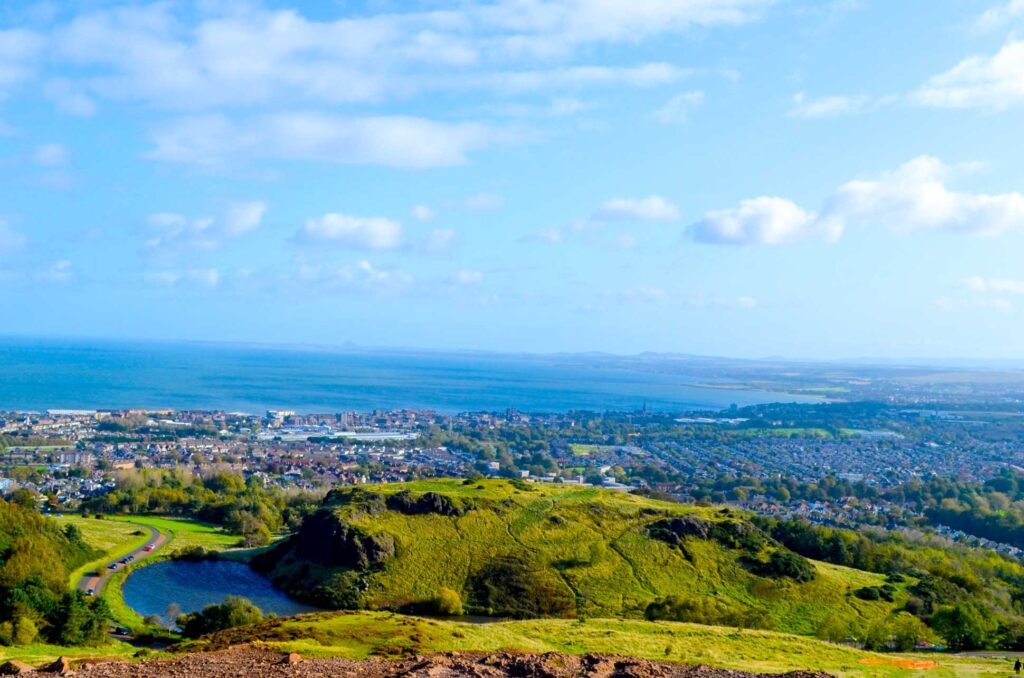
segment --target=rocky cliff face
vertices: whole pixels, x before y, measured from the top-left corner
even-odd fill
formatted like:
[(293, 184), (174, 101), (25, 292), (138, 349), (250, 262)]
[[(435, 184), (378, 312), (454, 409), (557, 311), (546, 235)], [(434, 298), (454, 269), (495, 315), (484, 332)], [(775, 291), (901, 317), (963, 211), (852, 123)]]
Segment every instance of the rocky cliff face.
[(305, 520), (297, 535), (292, 538), (296, 555), (301, 558), (310, 562), (329, 567), (341, 567), (364, 570), (381, 564), (395, 554), (395, 543), (393, 537), (386, 533), (368, 534), (346, 522), (333, 511), (329, 509), (321, 509)]

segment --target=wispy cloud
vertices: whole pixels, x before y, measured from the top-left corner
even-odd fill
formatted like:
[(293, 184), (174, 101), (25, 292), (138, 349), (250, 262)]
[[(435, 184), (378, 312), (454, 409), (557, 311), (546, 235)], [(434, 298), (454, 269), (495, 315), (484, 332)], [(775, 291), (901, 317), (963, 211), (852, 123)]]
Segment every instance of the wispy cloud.
[(407, 168), (420, 168), (463, 164), (470, 152), (484, 148), (507, 138), (501, 132), (476, 123), (449, 123), (408, 116), (347, 117), (310, 112), (276, 114), (238, 121), (221, 115), (182, 118), (158, 128), (153, 133), (154, 148), (148, 156), (159, 161), (187, 164), (209, 169), (219, 169), (256, 160), (304, 160), (330, 163), (378, 165)]
[(236, 239), (254, 231), (259, 227), (267, 210), (267, 204), (261, 201), (228, 204), (221, 217), (212, 217), (208, 216), (192, 218), (176, 213), (168, 212), (153, 213), (149, 216), (146, 223), (148, 236), (144, 246), (147, 251), (163, 254), (173, 254), (179, 251), (191, 249), (209, 250), (216, 249), (228, 241)]

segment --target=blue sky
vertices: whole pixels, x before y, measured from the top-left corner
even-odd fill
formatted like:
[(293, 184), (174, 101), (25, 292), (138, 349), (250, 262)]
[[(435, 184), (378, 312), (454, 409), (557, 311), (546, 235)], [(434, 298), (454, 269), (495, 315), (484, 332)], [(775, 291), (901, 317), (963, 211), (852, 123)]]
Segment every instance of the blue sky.
[(0, 333), (13, 334), (372, 345), (526, 351), (682, 352), (728, 356), (1021, 358), (1024, 320), (1024, 0), (465, 0), (461, 2), (236, 2), (229, 0), (28, 2), (6, 1), (0, 13)]

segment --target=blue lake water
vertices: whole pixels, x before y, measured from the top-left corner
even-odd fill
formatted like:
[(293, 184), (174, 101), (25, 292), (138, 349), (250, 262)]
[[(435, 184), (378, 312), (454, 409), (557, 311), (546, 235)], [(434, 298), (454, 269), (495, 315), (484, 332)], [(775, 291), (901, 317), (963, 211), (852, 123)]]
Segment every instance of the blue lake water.
[(529, 412), (562, 412), (575, 409), (603, 411), (633, 411), (645, 406), (662, 411), (725, 408), (767, 402), (794, 402), (808, 399), (786, 394), (697, 386), (698, 382), (714, 381), (712, 377), (689, 374), (678, 363), (665, 370), (645, 364), (591, 356), (547, 356), (347, 350), (305, 350), (197, 343), (145, 343), (43, 340), (0, 338), (0, 362), (5, 376), (0, 382), (0, 410), (17, 410), (129, 408), (218, 409), (256, 414), (269, 409), (290, 409), (308, 413), (410, 408), (443, 412), (519, 410)]
[(126, 603), (142, 616), (155, 614), (163, 616), (169, 605), (175, 603), (185, 612), (198, 611), (211, 604), (221, 603), (229, 595), (239, 595), (249, 599), (266, 614), (273, 612), (280, 617), (313, 611), (317, 609), (295, 601), (273, 586), (269, 580), (242, 563), (210, 560), (202, 561), (167, 560), (138, 569), (127, 577), (123, 589)]

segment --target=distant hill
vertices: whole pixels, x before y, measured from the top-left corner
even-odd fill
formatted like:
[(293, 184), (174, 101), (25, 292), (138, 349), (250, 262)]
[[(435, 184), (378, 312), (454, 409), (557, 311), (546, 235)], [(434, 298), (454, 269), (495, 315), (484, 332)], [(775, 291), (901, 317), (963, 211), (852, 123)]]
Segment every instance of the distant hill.
[(888, 616), (907, 602), (906, 583), (888, 584), (886, 600), (864, 600), (852, 593), (866, 587), (887, 587), (884, 576), (805, 559), (779, 545), (744, 515), (725, 508), (690, 507), (589, 487), (496, 480), (432, 480), (333, 490), (297, 533), (254, 561), (254, 567), (266, 572), (278, 585), (299, 598), (327, 607), (449, 613), (453, 611), (507, 617), (651, 617), (757, 627), (811, 635), (829, 622), (868, 623)]

